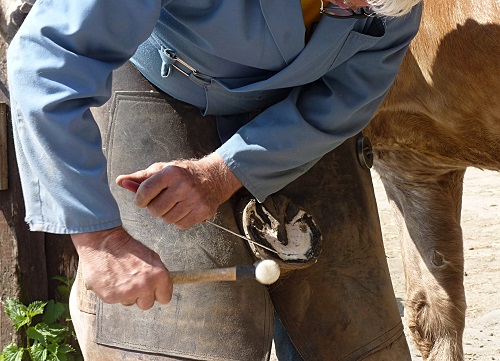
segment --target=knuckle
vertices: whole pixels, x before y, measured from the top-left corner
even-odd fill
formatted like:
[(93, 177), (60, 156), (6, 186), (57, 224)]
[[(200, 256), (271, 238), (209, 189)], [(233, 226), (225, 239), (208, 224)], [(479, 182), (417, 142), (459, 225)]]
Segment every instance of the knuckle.
[(150, 304), (148, 303), (149, 304), (144, 304), (140, 303), (138, 304), (138, 308), (140, 308), (140, 309), (145, 311), (153, 307), (154, 303), (154, 302)]
[(162, 220), (167, 224), (171, 224), (174, 223), (171, 218), (169, 214), (164, 214), (166, 215), (161, 216)]
[(194, 218), (186, 217), (181, 220), (175, 223), (175, 226), (180, 229), (182, 230), (186, 230), (196, 224), (197, 222), (192, 219)]
[(139, 298), (136, 302), (137, 306), (142, 310), (147, 310), (153, 307), (154, 303), (155, 302), (154, 297), (149, 296), (147, 297), (143, 297)]
[(146, 168), (151, 171), (156, 172), (161, 170), (165, 168), (165, 163), (161, 162), (154, 162), (150, 167)]
[(144, 208), (148, 205), (147, 204), (145, 201), (143, 195), (142, 197), (142, 192), (137, 192), (134, 198), (134, 205), (138, 207), (139, 208)]
[(155, 283), (159, 283), (168, 278), (168, 272), (164, 266), (163, 268), (163, 264), (161, 260), (158, 255), (159, 267), (155, 267), (155, 268), (151, 273), (152, 277), (155, 282)]
[(172, 296), (172, 292), (169, 292), (169, 293), (162, 295), (163, 296), (159, 299), (157, 299), (157, 302), (165, 305), (171, 302)]
[(182, 230), (186, 230), (190, 228), (190, 225), (186, 224), (184, 224), (176, 223), (175, 225), (178, 229)]
[(200, 216), (199, 218), (207, 219), (212, 217), (216, 212), (216, 208), (213, 207), (207, 204), (206, 204), (199, 206), (198, 212)]
[(107, 291), (101, 291), (98, 295), (102, 300), (104, 302), (108, 304), (118, 303), (118, 299), (116, 296), (116, 295), (111, 292)]
[(162, 217), (163, 215), (159, 208), (158, 207), (152, 206), (148, 206), (147, 209), (151, 216), (156, 217)]
[[(160, 255), (156, 252), (152, 250), (150, 250), (150, 253), (153, 260), (153, 262), (157, 262), (159, 264), (163, 266)], [(156, 271), (157, 269), (156, 273), (165, 273), (164, 267), (155, 267)]]

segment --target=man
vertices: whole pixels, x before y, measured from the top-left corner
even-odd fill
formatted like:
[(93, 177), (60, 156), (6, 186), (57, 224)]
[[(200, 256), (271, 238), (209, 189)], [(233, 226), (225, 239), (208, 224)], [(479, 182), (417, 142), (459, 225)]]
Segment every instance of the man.
[[(222, 144), (199, 159), (158, 162), (116, 177), (117, 185), (136, 191), (133, 203), (166, 223), (186, 229), (213, 217), (219, 207), (243, 187), (261, 202), (308, 171), (323, 156), (360, 132), (373, 115), (393, 81), (409, 43), (418, 29), (421, 8), (415, 2), (385, 1), (343, 3), (338, 1), (230, 0), (162, 1), (158, 0), (82, 1), (40, 0), (33, 8), (9, 48), (8, 63), (16, 148), (27, 211), (26, 219), (33, 231), (71, 234), (80, 258), (80, 269), (85, 286), (96, 293), (105, 304), (137, 305), (142, 310), (152, 309), (154, 303), (169, 304), (173, 293), (166, 260), (122, 227), (125, 210), (119, 208), (107, 185), (106, 160), (101, 149), (101, 135), (89, 109), (103, 105), (110, 98), (111, 74), (130, 59), (143, 76), (164, 94), (171, 107), (176, 103), (170, 96), (199, 110), (208, 118), (215, 116)], [(170, 359), (232, 359), (227, 354), (219, 355), (191, 351), (198, 348), (193, 346), (187, 351), (164, 350), (156, 352)], [(126, 70), (126, 84), (130, 78), (135, 70)], [(375, 347), (355, 357), (363, 357), (374, 351)]]

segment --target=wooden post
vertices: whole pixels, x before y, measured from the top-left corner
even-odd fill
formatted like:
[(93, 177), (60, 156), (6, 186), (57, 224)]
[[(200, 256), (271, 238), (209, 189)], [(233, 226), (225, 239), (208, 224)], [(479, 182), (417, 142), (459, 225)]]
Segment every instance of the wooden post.
[(3, 305), (7, 298), (19, 298), (20, 294), (19, 281), (16, 270), (18, 269), (17, 252), (18, 246), (16, 238), (3, 213), (4, 212), (0, 212), (0, 300), (1, 304), (0, 311), (0, 352), (7, 345), (13, 341), (17, 341), (17, 337), (14, 330), (12, 323), (3, 310)]
[(0, 103), (0, 190), (4, 190), (8, 189), (8, 154), (7, 147), (8, 149), (7, 138), (7, 105), (4, 103)]
[[(68, 235), (59, 235), (40, 232), (30, 232), (24, 218), (25, 212), (18, 168), (16, 163), (11, 124), (7, 116), (8, 108), (6, 104), (0, 102), (0, 162), (2, 184), (6, 186), (0, 190), (0, 352), (7, 344), (18, 338), (11, 322), (5, 314), (2, 303), (8, 298), (17, 298), (26, 304), (36, 300), (44, 301), (54, 298), (55, 290), (59, 283), (51, 279), (55, 276), (73, 276), (76, 272), (77, 256), (72, 243)], [(9, 170), (8, 174), (2, 170)]]
[[(0, 154), (1, 182), (4, 187), (8, 185), (8, 189), (0, 190), (0, 302), (4, 302), (8, 298), (19, 298), (22, 302), (27, 303), (37, 300), (48, 300), (48, 279), (46, 261), (45, 234), (40, 232), (30, 232), (24, 219), (25, 211), (18, 169), (16, 163), (11, 124), (7, 116), (8, 108), (6, 104), (0, 103)], [(0, 350), (17, 337), (10, 321), (4, 313), (4, 308), (0, 304)], [(8, 175), (4, 170), (9, 169)]]

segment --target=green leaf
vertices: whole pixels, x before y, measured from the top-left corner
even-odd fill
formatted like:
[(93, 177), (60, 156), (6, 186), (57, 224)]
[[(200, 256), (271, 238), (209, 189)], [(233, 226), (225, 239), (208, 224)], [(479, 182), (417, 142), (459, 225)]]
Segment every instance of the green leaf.
[(51, 299), (47, 304), (45, 308), (45, 310), (43, 314), (43, 322), (50, 324), (54, 323), (64, 314), (65, 310), (65, 308), (63, 304), (59, 302), (55, 302)]
[(49, 352), (50, 352), (50, 354), (56, 355), (58, 350), (58, 345), (54, 343), (51, 344), (47, 346), (49, 347), (47, 347)]
[(61, 284), (57, 286), (57, 292), (60, 297), (61, 295), (61, 299), (66, 300), (69, 298), (71, 287), (69, 279), (66, 278), (61, 276), (57, 276), (52, 279), (54, 279), (58, 280)]
[(55, 344), (60, 343), (65, 339), (69, 331), (68, 327), (58, 324), (48, 325), (42, 322), (32, 327), (28, 328), (27, 332), (27, 336), (31, 339), (35, 340), (39, 342), (46, 347), (53, 343)]
[(8, 298), (6, 301), (5, 306), (5, 312), (11, 320), (15, 327), (17, 331), (23, 326), (31, 322), (31, 317), (29, 317), (28, 311), (27, 307), (18, 300)]
[(4, 348), (2, 354), (4, 360), (7, 361), (22, 361), (22, 357), (24, 352), (24, 348), (18, 348), (16, 344), (15, 343), (11, 343)]
[(69, 353), (75, 352), (75, 350), (71, 345), (64, 343), (59, 346), (58, 351), (60, 353), (68, 354)]
[(59, 295), (60, 295), (63, 300), (67, 300), (69, 297), (71, 288), (65, 285), (61, 285), (57, 287), (57, 291)]
[(56, 276), (54, 276), (53, 279), (58, 281), (69, 288), (71, 288), (75, 280), (75, 278), (73, 277)]
[(27, 308), (27, 315), (31, 318), (32, 318), (37, 315), (43, 314), (45, 306), (47, 305), (47, 302), (37, 301), (33, 301)]
[(48, 350), (38, 343), (33, 344), (30, 349), (30, 354), (33, 361), (45, 361), (47, 360)]
[(68, 303), (63, 303), (64, 309), (64, 311), (63, 316), (66, 322), (71, 322), (71, 317), (69, 305)]
[(76, 351), (75, 350), (71, 345), (65, 343), (60, 345), (56, 344), (50, 344), (48, 347), (49, 355), (47, 359), (49, 361), (51, 360), (56, 361), (68, 361), (72, 359), (72, 357), (68, 354)]
[(42, 332), (40, 332), (36, 326), (34, 327), (32, 326), (27, 329), (26, 334), (28, 338), (36, 341), (40, 343), (41, 345), (46, 346), (47, 344), (47, 340), (45, 336)]
[(68, 361), (68, 358), (66, 354), (65, 353), (61, 353), (59, 352), (54, 355), (55, 356), (54, 360), (61, 361)]
[(52, 344), (50, 345), (49, 346), (49, 350), (50, 354), (48, 358), (48, 360), (59, 361), (67, 361), (68, 359), (65, 353), (60, 351), (60, 347), (56, 344)]
[(63, 284), (67, 285), (69, 284), (71, 279), (63, 276), (55, 276), (51, 279), (56, 280), (62, 283)]
[(57, 287), (57, 289), (58, 293), (63, 301), (68, 301), (71, 289), (72, 286), (75, 280), (75, 278), (69, 278), (62, 276), (56, 276), (52, 278), (58, 281), (62, 284)]

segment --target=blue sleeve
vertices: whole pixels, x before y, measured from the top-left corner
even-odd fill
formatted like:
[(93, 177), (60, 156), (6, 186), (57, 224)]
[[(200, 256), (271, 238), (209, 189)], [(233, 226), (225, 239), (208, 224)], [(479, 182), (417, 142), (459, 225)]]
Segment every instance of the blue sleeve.
[(218, 153), (247, 189), (260, 201), (290, 183), (308, 170), (323, 156), (363, 129), (371, 119), (382, 102), (394, 80), (409, 45), (418, 30), (422, 8), (418, 5), (408, 17), (387, 19), (385, 34), (375, 46), (366, 51), (361, 51), (332, 69), (320, 79), (313, 83), (294, 89), (286, 99), (270, 107), (244, 126), (217, 150)]
[(16, 151), (26, 207), (26, 218), (31, 230), (55, 233), (75, 233), (95, 231), (110, 228), (121, 224), (118, 208), (109, 190), (106, 174), (106, 161), (102, 151), (100, 132), (88, 108), (103, 105), (110, 97), (112, 71), (122, 65), (132, 56), (136, 49), (150, 34), (160, 14), (162, 0), (38, 0), (8, 49), (8, 74)]

